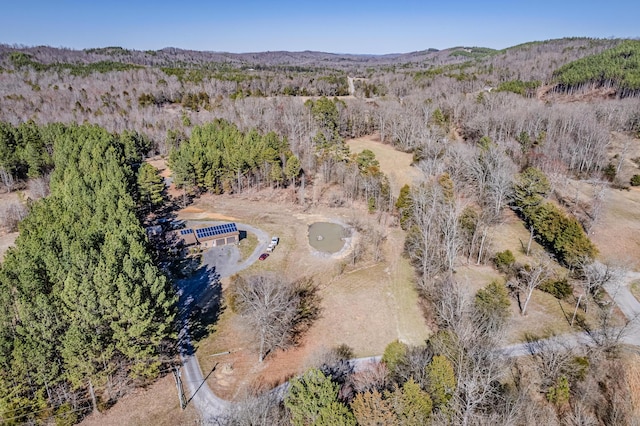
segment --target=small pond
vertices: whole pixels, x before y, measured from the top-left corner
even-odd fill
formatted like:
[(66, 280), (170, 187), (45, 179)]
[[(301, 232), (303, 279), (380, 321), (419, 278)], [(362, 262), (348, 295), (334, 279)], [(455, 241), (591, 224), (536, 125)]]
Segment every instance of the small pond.
[(342, 226), (338, 224), (326, 222), (316, 222), (309, 226), (309, 244), (314, 248), (319, 251), (330, 253), (335, 253), (341, 250), (345, 243), (343, 238), (347, 236), (347, 230)]

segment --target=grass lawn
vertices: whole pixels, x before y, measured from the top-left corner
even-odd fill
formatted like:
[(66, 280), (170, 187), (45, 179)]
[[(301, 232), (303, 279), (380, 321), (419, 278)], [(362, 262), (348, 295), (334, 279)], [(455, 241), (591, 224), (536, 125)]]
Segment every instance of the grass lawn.
[(241, 239), (238, 244), (238, 247), (240, 251), (241, 257), (240, 262), (241, 262), (248, 258), (253, 252), (258, 245), (258, 241), (257, 236), (252, 233), (247, 231), (246, 234), (246, 238)]

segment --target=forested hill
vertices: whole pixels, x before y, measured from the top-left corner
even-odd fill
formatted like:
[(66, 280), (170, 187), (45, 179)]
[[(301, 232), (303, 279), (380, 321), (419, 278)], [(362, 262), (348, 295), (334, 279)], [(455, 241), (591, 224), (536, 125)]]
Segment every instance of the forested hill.
[[(234, 68), (256, 68), (284, 66), (289, 67), (301, 67), (342, 69), (363, 66), (385, 66), (410, 63), (417, 63), (432, 61), (452, 63), (468, 59), (468, 54), (474, 52), (476, 48), (454, 48), (441, 51), (434, 49), (405, 53), (378, 55), (350, 54), (340, 54), (310, 51), (295, 52), (281, 51), (274, 51), (247, 53), (232, 53), (188, 50), (170, 47), (155, 51), (150, 50), (142, 51), (113, 47), (97, 48), (78, 50), (41, 46), (33, 47), (0, 45), (0, 55), (6, 67), (11, 66), (10, 54), (18, 52), (26, 55), (35, 62), (45, 66), (55, 64), (87, 64), (103, 62), (114, 62), (153, 67), (217, 67), (224, 66)], [(492, 49), (480, 49), (479, 52), (488, 52)]]
[(614, 48), (605, 51), (598, 54), (588, 56), (567, 64), (559, 68), (554, 74), (559, 83), (558, 90), (567, 92), (576, 89), (581, 89), (586, 86), (614, 88), (619, 96), (623, 97), (637, 94), (640, 90), (640, 40), (626, 40)]
[[(534, 46), (543, 52), (547, 50), (554, 51), (559, 43), (571, 57), (571, 51), (577, 43), (584, 54), (589, 54), (594, 47), (620, 42), (615, 40), (600, 40), (581, 38), (563, 39), (527, 43), (498, 51), (490, 48), (458, 46), (440, 50), (431, 48), (414, 52), (377, 55), (355, 54), (341, 54), (311, 51), (294, 52), (276, 51), (245, 53), (235, 53), (188, 50), (170, 47), (159, 50), (149, 50), (143, 51), (127, 49), (120, 47), (107, 47), (78, 50), (45, 46), (34, 47), (0, 44), (0, 66), (8, 69), (27, 64), (27, 59), (34, 65), (43, 69), (77, 66), (99, 63), (116, 63), (148, 67), (209, 68), (258, 69), (274, 67), (313, 68), (325, 68), (363, 71), (371, 67), (402, 66), (406, 68), (436, 66), (461, 63), (472, 60), (479, 60), (501, 54), (511, 55), (520, 51), (531, 51)], [(18, 53), (23, 56), (11, 55)]]
[(221, 118), (236, 124), (244, 131), (254, 127), (265, 133), (273, 131), (298, 146), (306, 137), (299, 126), (308, 110), (302, 106), (307, 97), (345, 96), (345, 104), (339, 108), (342, 136), (356, 137), (372, 130), (379, 124), (381, 133), (391, 130), (404, 140), (403, 131), (383, 124), (403, 121), (396, 109), (412, 108), (407, 99), (428, 99), (432, 108), (443, 112), (443, 123), (464, 128), (478, 123), (467, 119), (477, 107), (467, 95), (493, 90), (494, 96), (482, 96), (487, 102), (492, 98), (510, 102), (514, 93), (523, 98), (535, 97), (541, 84), (547, 86), (554, 81), (553, 72), (564, 65), (615, 47), (623, 41), (619, 39), (564, 38), (526, 43), (499, 51), (478, 47), (459, 47), (438, 51), (434, 49), (404, 54), (384, 55), (346, 55), (315, 52), (269, 52), (238, 54), (192, 51), (170, 48), (154, 51), (135, 51), (116, 47), (76, 50), (47, 47), (28, 47), (0, 45), (0, 119), (16, 126), (31, 120), (39, 124), (59, 122), (96, 124), (115, 134), (133, 130), (146, 135), (153, 143), (154, 152), (167, 155), (171, 146), (189, 137), (193, 127)]

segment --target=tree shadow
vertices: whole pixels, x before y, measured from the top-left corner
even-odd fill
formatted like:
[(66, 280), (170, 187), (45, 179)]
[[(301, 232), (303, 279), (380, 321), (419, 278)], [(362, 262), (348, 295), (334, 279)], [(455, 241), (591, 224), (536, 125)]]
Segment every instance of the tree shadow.
[(195, 354), (195, 349), (192, 343), (204, 339), (213, 331), (213, 327), (217, 322), (223, 310), (222, 297), (222, 289), (219, 275), (214, 268), (205, 265), (198, 268), (189, 276), (179, 280), (176, 284), (179, 295), (179, 324), (181, 329), (179, 343), (181, 353), (187, 355)]

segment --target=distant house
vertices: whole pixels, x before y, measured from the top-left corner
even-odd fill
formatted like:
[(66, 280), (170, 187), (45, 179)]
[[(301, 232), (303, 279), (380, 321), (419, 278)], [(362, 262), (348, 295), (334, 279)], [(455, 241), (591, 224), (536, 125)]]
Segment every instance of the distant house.
[(200, 228), (187, 228), (174, 231), (176, 242), (188, 247), (197, 244), (204, 248), (214, 247), (231, 244), (235, 244), (239, 242), (239, 232), (235, 223), (224, 224)]

